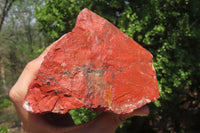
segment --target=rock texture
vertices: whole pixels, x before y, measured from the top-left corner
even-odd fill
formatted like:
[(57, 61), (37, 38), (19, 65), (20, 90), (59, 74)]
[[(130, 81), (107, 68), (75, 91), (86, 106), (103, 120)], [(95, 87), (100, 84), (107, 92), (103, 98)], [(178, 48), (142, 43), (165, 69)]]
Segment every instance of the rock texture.
[(71, 109), (86, 107), (95, 111), (106, 111), (110, 110), (118, 114), (122, 114), (129, 113), (138, 108), (146, 104), (155, 100), (159, 97), (158, 86), (156, 77), (156, 73), (153, 67), (152, 56), (149, 52), (114, 26), (108, 21), (87, 9), (83, 9), (78, 16), (75, 27), (72, 32), (68, 33), (61, 37), (51, 49), (45, 57), (43, 62), (38, 72), (36, 79), (30, 84), (29, 89), (24, 101), (23, 107), (28, 111), (36, 113), (50, 112), (61, 113), (63, 114), (67, 112)]

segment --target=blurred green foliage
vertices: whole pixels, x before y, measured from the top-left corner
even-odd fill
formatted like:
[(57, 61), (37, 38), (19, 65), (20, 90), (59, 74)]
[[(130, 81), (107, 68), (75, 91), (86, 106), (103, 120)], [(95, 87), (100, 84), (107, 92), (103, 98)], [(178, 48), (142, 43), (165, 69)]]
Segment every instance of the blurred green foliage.
[[(0, 30), (0, 88), (0, 133), (7, 133), (9, 128), (13, 128), (17, 131), (17, 127), (20, 128), (20, 121), (15, 110), (11, 101), (8, 95), (8, 90), (13, 86), (23, 69), (27, 62), (33, 59), (39, 55), (43, 51), (45, 47), (44, 43), (42, 34), (38, 31), (38, 27), (35, 23), (36, 20), (34, 14), (34, 6), (43, 0), (4, 0), (0, 2), (0, 19), (3, 23), (2, 27)], [(4, 9), (9, 9), (5, 6), (12, 2), (12, 6), (10, 7), (8, 13), (3, 12)], [(2, 18), (5, 14), (5, 18), (3, 20)]]
[(95, 118), (100, 114), (102, 113), (95, 113), (88, 109), (84, 107), (82, 108), (74, 109), (69, 111), (69, 113), (72, 117), (72, 120), (73, 118), (75, 124), (77, 125), (81, 125), (80, 124), (88, 122)]
[(8, 129), (7, 126), (0, 126), (0, 133), (8, 133)]
[[(36, 21), (34, 13), (34, 6), (39, 4), (41, 0), (15, 0), (15, 1), (10, 9), (8, 14), (5, 19), (3, 26), (0, 32), (0, 56), (3, 63), (3, 64), (0, 69), (4, 68), (5, 77), (7, 88), (11, 88), (12, 86), (16, 81), (23, 69), (27, 62), (33, 59), (39, 55), (44, 48), (43, 39), (44, 38), (40, 32), (39, 33), (38, 28), (34, 21)], [(0, 93), (4, 93), (4, 89), (2, 84), (2, 86), (0, 86)], [(2, 1), (2, 8), (4, 3), (11, 2), (12, 1)], [(2, 83), (2, 72), (0, 72), (1, 76), (0, 75), (0, 80)], [(1, 11), (0, 14), (2, 13)]]
[(2, 109), (11, 105), (13, 105), (11, 101), (9, 99), (5, 98), (0, 98), (0, 109)]
[[(183, 132), (187, 130), (199, 127), (199, 120), (193, 117), (199, 116), (200, 103), (199, 105), (200, 97), (200, 92), (199, 94), (200, 85), (198, 79), (200, 75), (200, 14), (200, 1), (194, 0), (133, 0), (65, 0), (45, 0), (45, 3), (41, 6), (36, 6), (36, 11), (37, 23), (39, 24), (40, 30), (44, 32), (48, 43), (55, 41), (57, 39), (64, 34), (71, 31), (74, 26), (77, 16), (81, 9), (86, 7), (107, 19), (114, 24), (124, 32), (139, 43), (153, 54), (154, 58), (154, 66), (157, 72), (157, 76), (159, 84), (160, 98), (151, 105), (151, 114), (148, 119), (148, 125), (154, 127), (155, 131), (168, 132)], [(91, 113), (79, 113), (80, 110), (72, 110), (71, 114), (77, 124), (84, 122), (82, 119), (90, 119), (93, 115), (89, 116)]]

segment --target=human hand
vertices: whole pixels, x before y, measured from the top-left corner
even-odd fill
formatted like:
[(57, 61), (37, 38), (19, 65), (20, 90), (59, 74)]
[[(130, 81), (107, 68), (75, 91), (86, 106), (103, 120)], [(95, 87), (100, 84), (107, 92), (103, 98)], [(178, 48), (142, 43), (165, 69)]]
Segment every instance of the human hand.
[(113, 112), (107, 112), (103, 113), (95, 119), (87, 123), (81, 125), (75, 126), (70, 116), (68, 115), (67, 114), (64, 120), (62, 120), (64, 126), (53, 125), (53, 124), (44, 119), (44, 116), (31, 113), (23, 109), (22, 104), (28, 89), (29, 84), (35, 79), (38, 69), (39, 69), (44, 57), (49, 50), (50, 48), (53, 44), (45, 50), (39, 57), (32, 61), (27, 64), (21, 75), (16, 83), (12, 88), (9, 95), (15, 106), (17, 112), (22, 122), (22, 126), (25, 131), (25, 132), (30, 133), (79, 133), (110, 133), (114, 132), (116, 128), (128, 118), (134, 116), (142, 116), (147, 115), (149, 114), (149, 110), (147, 106), (141, 107), (143, 108), (138, 109), (131, 113), (122, 115), (111, 113)]

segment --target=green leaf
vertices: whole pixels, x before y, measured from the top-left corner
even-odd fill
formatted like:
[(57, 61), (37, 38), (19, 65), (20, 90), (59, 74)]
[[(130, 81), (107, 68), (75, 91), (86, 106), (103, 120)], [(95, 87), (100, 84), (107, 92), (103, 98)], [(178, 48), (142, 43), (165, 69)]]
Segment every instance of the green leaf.
[(159, 100), (156, 100), (154, 103), (156, 107), (161, 107), (161, 104)]

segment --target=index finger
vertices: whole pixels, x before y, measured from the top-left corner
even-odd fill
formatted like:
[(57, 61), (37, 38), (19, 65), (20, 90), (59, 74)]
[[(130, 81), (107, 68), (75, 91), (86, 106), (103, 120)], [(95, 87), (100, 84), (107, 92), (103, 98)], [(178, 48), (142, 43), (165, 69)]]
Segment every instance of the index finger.
[(18, 105), (19, 104), (21, 106), (25, 96), (28, 90), (28, 87), (30, 83), (34, 80), (39, 69), (43, 61), (44, 57), (48, 52), (50, 49), (56, 42), (55, 42), (52, 44), (44, 50), (44, 52), (37, 58), (28, 63), (23, 71), (15, 84), (11, 89), (9, 93), (9, 95), (12, 101)]

